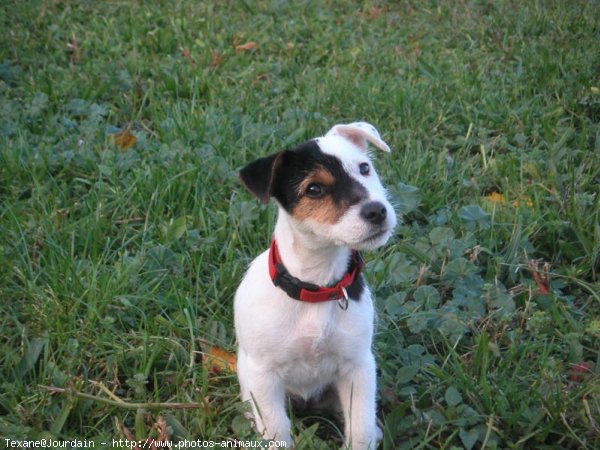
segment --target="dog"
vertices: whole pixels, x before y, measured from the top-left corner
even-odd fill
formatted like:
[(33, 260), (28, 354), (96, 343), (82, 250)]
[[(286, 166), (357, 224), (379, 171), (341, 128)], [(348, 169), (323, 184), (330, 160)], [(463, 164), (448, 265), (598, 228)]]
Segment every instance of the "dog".
[(291, 150), (286, 150), (255, 160), (240, 170), (239, 177), (244, 186), (264, 204), (272, 197), (278, 206), (278, 216), (270, 248), (261, 254), (252, 262), (236, 292), (234, 302), (234, 321), (238, 345), (237, 368), (242, 400), (251, 403), (254, 425), (263, 438), (284, 441), (289, 449), (293, 444), (285, 398), (313, 399), (332, 387), (337, 396), (344, 422), (345, 448), (356, 450), (374, 450), (383, 434), (376, 424), (376, 363), (371, 349), (374, 324), (374, 309), (371, 294), (361, 275), (363, 262), (358, 251), (375, 249), (386, 243), (393, 233), (397, 219), (367, 151), (369, 142), (383, 151), (391, 151), (375, 127), (365, 122), (335, 125), (323, 136), (303, 143)]

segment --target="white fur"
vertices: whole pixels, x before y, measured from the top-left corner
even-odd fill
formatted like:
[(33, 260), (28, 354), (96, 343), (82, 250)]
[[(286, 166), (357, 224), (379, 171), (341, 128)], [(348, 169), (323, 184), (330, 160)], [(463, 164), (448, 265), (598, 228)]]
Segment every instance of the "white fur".
[[(346, 445), (354, 450), (375, 449), (381, 433), (376, 424), (376, 367), (371, 348), (373, 333), (374, 312), (371, 294), (366, 286), (359, 301), (350, 300), (348, 310), (341, 309), (336, 301), (309, 303), (293, 300), (272, 283), (268, 274), (268, 249), (252, 262), (236, 293), (235, 300), (235, 327), (239, 345), (237, 367), (242, 399), (251, 403), (256, 427), (264, 438), (283, 440), (291, 447), (290, 421), (286, 412), (285, 394), (293, 394), (307, 399), (319, 394), (326, 386), (333, 385), (338, 392), (344, 416)], [(339, 134), (331, 133), (317, 140), (322, 151), (336, 156), (343, 161), (346, 171), (368, 190), (370, 200), (378, 200), (388, 209), (386, 233), (374, 240), (368, 240), (369, 228), (359, 216), (360, 204), (351, 207), (338, 223), (328, 226), (310, 221), (298, 222), (280, 207), (274, 234), (283, 263), (292, 275), (308, 282), (325, 285), (337, 282), (346, 271), (352, 248), (375, 248), (388, 240), (396, 223), (395, 215), (372, 165), (369, 177), (361, 176), (357, 167), (362, 161), (371, 164), (366, 151)]]
[[(372, 231), (368, 224), (360, 218), (360, 208), (362, 204), (355, 205), (334, 225), (325, 229), (319, 224), (313, 224), (313, 232), (318, 233), (325, 233), (331, 242), (341, 246), (348, 246), (354, 249), (365, 250), (377, 248), (387, 242), (392, 233), (397, 221), (393, 209), (387, 200), (387, 194), (381, 183), (377, 174), (374, 169), (366, 151), (361, 149), (340, 135), (328, 133), (325, 137), (316, 139), (323, 152), (335, 156), (342, 161), (345, 170), (367, 189), (369, 196), (368, 201), (378, 201), (385, 205), (388, 211), (387, 217), (388, 233), (383, 234), (380, 238), (373, 241), (365, 241)], [(361, 176), (358, 167), (361, 162), (368, 162), (371, 166), (371, 173), (367, 176)], [(334, 129), (341, 127), (337, 125)]]
[(378, 148), (386, 152), (390, 152), (390, 148), (381, 138), (377, 129), (370, 124), (365, 122), (356, 122), (349, 124), (343, 124), (334, 126), (325, 136), (340, 135), (345, 137), (351, 141), (364, 151), (367, 147), (367, 141), (370, 142)]

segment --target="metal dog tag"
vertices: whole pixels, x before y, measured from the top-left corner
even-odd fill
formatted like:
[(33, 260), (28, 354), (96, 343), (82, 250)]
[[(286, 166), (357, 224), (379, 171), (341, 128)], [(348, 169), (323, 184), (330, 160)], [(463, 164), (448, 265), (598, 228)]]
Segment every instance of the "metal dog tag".
[(345, 287), (342, 286), (341, 289), (343, 293), (344, 297), (340, 299), (338, 299), (338, 304), (343, 311), (347, 310), (349, 302), (349, 297), (345, 288)]

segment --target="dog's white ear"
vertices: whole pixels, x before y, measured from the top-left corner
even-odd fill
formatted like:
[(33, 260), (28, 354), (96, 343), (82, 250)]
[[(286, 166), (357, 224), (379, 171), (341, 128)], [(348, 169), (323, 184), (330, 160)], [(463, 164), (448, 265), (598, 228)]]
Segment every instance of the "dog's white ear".
[(365, 151), (367, 150), (367, 142), (371, 143), (378, 148), (386, 152), (390, 152), (390, 147), (382, 139), (377, 129), (371, 124), (364, 122), (356, 122), (348, 124), (343, 124), (335, 125), (325, 136), (337, 135), (341, 136), (349, 140), (361, 149)]

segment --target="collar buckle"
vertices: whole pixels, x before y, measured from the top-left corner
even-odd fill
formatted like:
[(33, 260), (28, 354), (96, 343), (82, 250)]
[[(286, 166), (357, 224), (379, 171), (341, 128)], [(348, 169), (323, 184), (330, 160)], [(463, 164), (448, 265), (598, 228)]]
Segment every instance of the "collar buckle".
[(305, 282), (291, 275), (282, 263), (278, 262), (276, 265), (276, 274), (272, 281), (274, 285), (281, 288), (293, 298), (299, 297), (302, 289), (305, 289), (311, 291), (318, 291), (320, 287), (314, 284)]

